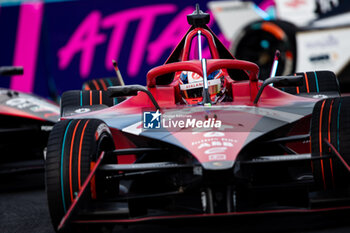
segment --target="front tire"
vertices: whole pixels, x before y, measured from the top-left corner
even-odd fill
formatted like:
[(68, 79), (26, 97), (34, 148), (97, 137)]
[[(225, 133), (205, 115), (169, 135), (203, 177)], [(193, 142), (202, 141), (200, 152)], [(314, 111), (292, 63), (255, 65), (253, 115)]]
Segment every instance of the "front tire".
[[(47, 157), (45, 166), (46, 186), (48, 205), (52, 223), (55, 230), (56, 230), (62, 218), (65, 214), (79, 191), (101, 151), (110, 151), (115, 149), (112, 137), (108, 127), (103, 121), (95, 119), (75, 119), (73, 120), (64, 120), (57, 123), (54, 127), (49, 137), (47, 151)], [(83, 207), (89, 200), (98, 198), (99, 192), (95, 182), (93, 180), (80, 200)], [(114, 187), (117, 193), (119, 184)], [(68, 229), (70, 224), (68, 222)]]
[(349, 142), (350, 138), (350, 97), (340, 97), (334, 98), (324, 99), (316, 103), (313, 111), (311, 125), (311, 149), (313, 157), (332, 155), (332, 158), (317, 160), (313, 160), (312, 164), (312, 168), (316, 184), (324, 190), (341, 189), (349, 187), (349, 183), (350, 177), (349, 173), (339, 159), (327, 145), (324, 141), (326, 139), (335, 147), (346, 162), (350, 165), (350, 146)]

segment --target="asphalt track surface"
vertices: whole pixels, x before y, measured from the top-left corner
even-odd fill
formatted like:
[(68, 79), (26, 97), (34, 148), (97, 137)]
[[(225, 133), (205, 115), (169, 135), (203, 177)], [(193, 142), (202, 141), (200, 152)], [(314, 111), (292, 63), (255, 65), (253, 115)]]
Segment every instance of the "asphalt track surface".
[[(121, 226), (114, 227), (113, 232), (124, 233), (143, 233), (147, 232), (158, 233), (233, 233), (251, 232), (256, 233), (266, 232), (271, 233), (275, 232), (322, 233), (350, 233), (350, 213), (337, 213), (330, 215), (320, 215), (309, 217), (287, 216), (259, 217), (240, 219), (231, 219), (225, 222), (204, 222), (192, 224), (177, 222), (158, 224), (146, 224), (125, 227)], [(43, 185), (43, 174), (37, 174), (30, 176), (13, 178), (5, 177), (0, 177), (0, 233), (53, 233), (55, 232), (51, 226), (47, 207), (45, 191)]]

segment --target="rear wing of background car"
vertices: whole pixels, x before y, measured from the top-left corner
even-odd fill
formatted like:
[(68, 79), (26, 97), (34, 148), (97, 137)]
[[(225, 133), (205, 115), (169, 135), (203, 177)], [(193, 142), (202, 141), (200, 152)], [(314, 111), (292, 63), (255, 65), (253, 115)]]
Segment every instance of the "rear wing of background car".
[(22, 75), (23, 73), (23, 67), (17, 66), (1, 66), (0, 69), (0, 76), (7, 76), (18, 75)]

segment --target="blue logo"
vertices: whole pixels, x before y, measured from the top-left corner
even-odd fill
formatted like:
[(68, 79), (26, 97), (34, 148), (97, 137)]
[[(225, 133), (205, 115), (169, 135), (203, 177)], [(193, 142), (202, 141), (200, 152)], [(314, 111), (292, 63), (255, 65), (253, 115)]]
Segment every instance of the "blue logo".
[(143, 115), (143, 128), (148, 129), (157, 129), (161, 128), (161, 114), (158, 109), (156, 112), (144, 112)]

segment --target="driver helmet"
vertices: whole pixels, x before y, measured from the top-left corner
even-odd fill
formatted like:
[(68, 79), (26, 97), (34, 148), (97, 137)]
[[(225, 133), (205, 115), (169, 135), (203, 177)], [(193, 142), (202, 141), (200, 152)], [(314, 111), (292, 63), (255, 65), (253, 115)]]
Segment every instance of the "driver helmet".
[[(203, 81), (203, 77), (198, 74), (194, 72), (188, 71), (184, 71), (180, 74), (179, 85), (181, 95), (183, 99), (186, 104), (196, 104), (202, 101)], [(220, 102), (224, 98), (225, 88), (225, 79), (222, 70), (217, 70), (208, 75), (208, 89), (210, 96), (212, 102)]]

